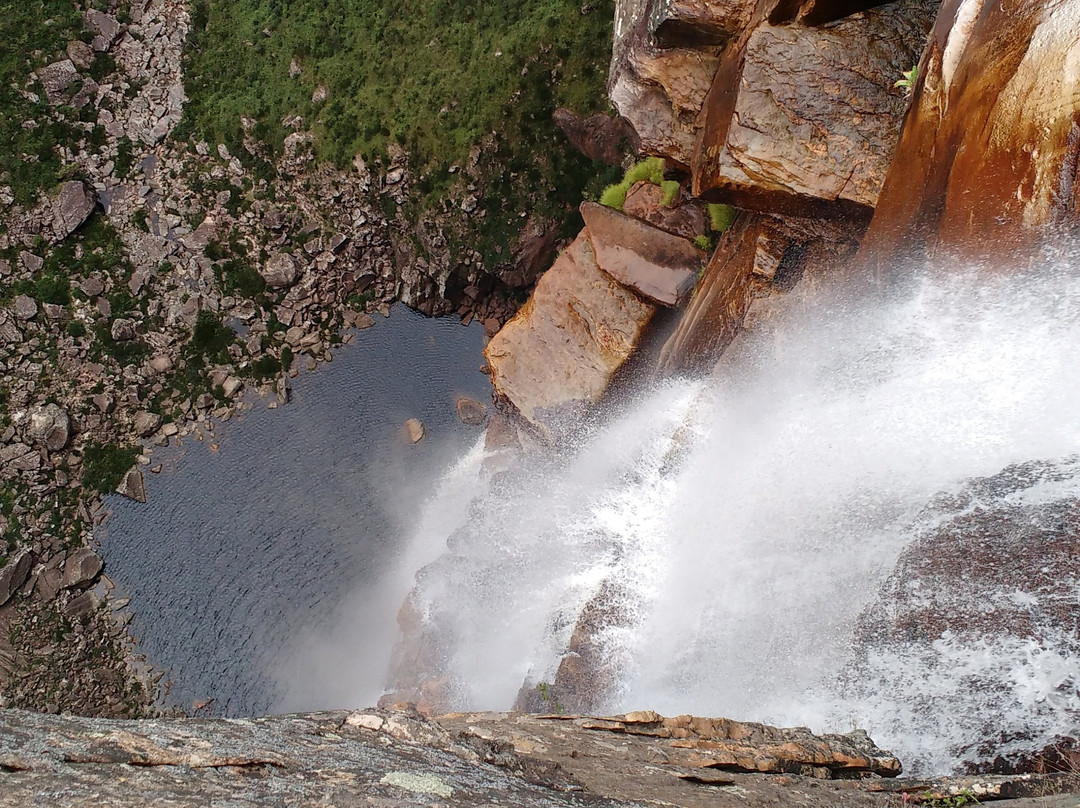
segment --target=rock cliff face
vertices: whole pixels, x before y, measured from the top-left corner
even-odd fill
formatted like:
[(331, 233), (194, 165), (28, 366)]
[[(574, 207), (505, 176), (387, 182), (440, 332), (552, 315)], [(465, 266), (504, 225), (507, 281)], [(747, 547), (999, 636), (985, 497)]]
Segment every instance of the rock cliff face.
[(885, 275), (908, 259), (947, 253), (990, 262), (1017, 251), (1028, 255), (1050, 235), (1075, 226), (1080, 209), (1076, 191), (1077, 163), (1080, 148), (1080, 4), (1073, 0), (991, 3), (974, 0), (948, 0), (943, 5), (919, 67), (919, 82), (862, 254), (872, 268)]

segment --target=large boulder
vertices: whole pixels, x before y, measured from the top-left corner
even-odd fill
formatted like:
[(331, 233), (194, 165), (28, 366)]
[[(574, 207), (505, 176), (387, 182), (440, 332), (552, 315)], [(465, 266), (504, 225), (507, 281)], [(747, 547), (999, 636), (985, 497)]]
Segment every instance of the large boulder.
[(746, 208), (799, 214), (858, 213), (868, 216), (877, 199), (907, 104), (905, 93), (893, 84), (917, 62), (933, 19), (935, 0), (901, 0), (819, 29), (799, 24), (780, 26), (762, 24), (751, 33), (740, 48), (730, 47), (717, 71), (707, 102), (693, 164), (694, 194)]
[[(709, 89), (719, 61), (714, 49), (662, 48), (649, 28), (650, 0), (619, 0), (616, 5), (615, 31), (612, 62), (609, 74), (608, 93), (613, 105), (634, 131), (637, 149), (642, 152), (664, 156), (684, 166), (691, 165), (697, 129), (696, 120)], [(753, 6), (749, 0), (741, 5)]]
[(267, 260), (259, 270), (268, 287), (273, 288), (280, 288), (289, 287), (295, 284), (301, 275), (301, 268), (289, 253), (276, 253)]
[(56, 199), (52, 201), (53, 224), (52, 228), (54, 241), (58, 241), (65, 238), (73, 232), (89, 218), (94, 209), (96, 202), (96, 194), (79, 180), (65, 183)]
[(524, 418), (550, 437), (600, 399), (614, 374), (634, 351), (656, 308), (621, 286), (598, 267), (588, 235), (584, 230), (541, 278), (528, 302), (493, 338), (484, 351), (497, 395), (515, 406)]
[(0, 607), (4, 606), (27, 581), (35, 561), (34, 553), (25, 551), (8, 560), (0, 570)]
[(71, 423), (68, 414), (56, 404), (51, 403), (36, 406), (30, 410), (27, 430), (29, 438), (52, 452), (60, 451), (65, 447), (70, 439), (71, 431)]
[(912, 105), (860, 257), (882, 274), (888, 274), (910, 257), (959, 254), (976, 259), (1000, 259), (1009, 251), (1035, 254), (1042, 241), (1064, 224), (1075, 227), (1080, 207), (1077, 178), (1077, 157), (1080, 140), (1080, 73), (1075, 68), (1080, 50), (1080, 0), (1039, 3), (998, 4), (974, 0), (948, 0), (943, 4), (922, 62)]
[(688, 240), (609, 207), (591, 202), (583, 202), (580, 208), (598, 267), (622, 285), (632, 289), (652, 302), (674, 308), (685, 303), (707, 258), (706, 254)]
[(740, 33), (750, 22), (754, 9), (754, 4), (745, 0), (653, 0), (649, 8), (648, 27), (660, 47), (705, 47), (725, 44)]

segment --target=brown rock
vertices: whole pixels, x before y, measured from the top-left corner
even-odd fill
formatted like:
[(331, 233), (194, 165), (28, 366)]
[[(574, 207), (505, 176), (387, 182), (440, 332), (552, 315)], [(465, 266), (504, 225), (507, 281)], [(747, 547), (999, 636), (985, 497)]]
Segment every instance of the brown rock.
[(91, 46), (80, 40), (73, 40), (67, 44), (67, 53), (69, 58), (76, 67), (84, 70), (88, 69), (93, 65), (96, 55)]
[(136, 433), (140, 437), (147, 437), (153, 434), (161, 424), (164, 419), (160, 415), (146, 411), (140, 411), (135, 414), (133, 421), (133, 427)]
[(96, 51), (107, 51), (120, 33), (120, 25), (114, 17), (94, 9), (89, 9), (83, 15), (89, 28), (98, 35), (94, 38), (93, 46)]
[(260, 273), (268, 286), (272, 288), (282, 288), (294, 285), (300, 277), (301, 269), (292, 256), (287, 253), (277, 253), (268, 259), (260, 269)]
[(699, 236), (705, 235), (710, 228), (707, 212), (704, 205), (695, 199), (672, 207), (663, 204), (663, 189), (645, 180), (632, 186), (626, 197), (622, 209), (624, 213), (642, 219), (659, 228), (691, 240)]
[(1080, 149), (1080, 75), (1062, 65), (1071, 64), (1080, 45), (1080, 6), (1079, 2), (963, 5), (957, 0), (945, 0), (920, 66), (912, 103), (877, 210), (859, 257), (885, 276), (910, 258), (961, 253), (976, 259), (997, 259), (1012, 251), (1030, 255), (1062, 225), (1075, 226), (1080, 208), (1077, 179), (1077, 156)]
[(144, 477), (138, 466), (133, 466), (125, 475), (115, 492), (140, 503), (147, 503), (147, 498)]
[(425, 428), (422, 422), (418, 419), (412, 418), (405, 421), (405, 427), (408, 438), (411, 443), (415, 444), (421, 441), (425, 435)]
[(936, 8), (932, 0), (901, 0), (822, 28), (762, 25), (754, 29), (742, 47), (729, 49), (714, 78), (694, 159), (694, 195), (729, 202), (745, 208), (803, 214), (848, 212), (868, 215), (877, 200), (907, 104), (903, 92), (892, 85), (917, 61)]
[(707, 256), (687, 239), (677, 236), (609, 207), (585, 201), (580, 207), (598, 266), (617, 281), (656, 303), (671, 307), (682, 305), (689, 296)]
[(111, 323), (110, 332), (112, 339), (117, 342), (124, 341), (129, 341), (135, 338), (136, 334), (136, 327), (133, 320), (125, 318), (117, 318)]
[(457, 398), (456, 405), (455, 404), (457, 414), (460, 420), (467, 425), (478, 426), (483, 424), (487, 417), (487, 407), (482, 403), (470, 398), (464, 397)]
[(32, 552), (25, 551), (8, 560), (4, 567), (0, 568), (0, 606), (4, 606), (26, 582), (35, 562), (35, 557)]
[(697, 47), (723, 45), (743, 31), (750, 21), (756, 0), (654, 0), (648, 22), (650, 30), (661, 47)]
[(752, 279), (763, 228), (762, 218), (751, 214), (742, 214), (723, 236), (698, 283), (696, 291), (674, 331), (663, 347), (658, 363), (659, 372), (664, 375), (705, 370), (712, 365), (734, 337), (753, 298), (754, 290)]
[(574, 420), (584, 407), (597, 403), (615, 372), (635, 350), (642, 333), (656, 309), (621, 287), (598, 268), (587, 233), (583, 231), (539, 281), (529, 301), (493, 338), (484, 351), (496, 393), (514, 405), (524, 418), (550, 436), (568, 421)]
[(552, 116), (553, 122), (562, 130), (573, 148), (590, 159), (600, 161), (608, 165), (617, 165), (623, 160), (624, 144), (629, 135), (625, 122), (620, 118), (614, 118), (599, 112), (587, 117), (581, 117), (566, 108), (557, 108)]
[(78, 619), (89, 616), (99, 607), (100, 601), (96, 595), (92, 592), (87, 591), (81, 593), (73, 598), (64, 606), (63, 611), (65, 615), (70, 619)]
[(87, 547), (81, 547), (67, 558), (64, 564), (60, 588), (65, 589), (85, 589), (93, 583), (103, 570), (104, 562), (94, 551)]
[(615, 33), (611, 67), (609, 72), (608, 91), (612, 103), (634, 132), (635, 152), (663, 155), (684, 166), (691, 165), (697, 129), (696, 120), (709, 89), (718, 61), (712, 51), (683, 49), (660, 50), (648, 28), (649, 0), (619, 0), (616, 5)]
[(56, 240), (61, 240), (69, 235), (87, 220), (93, 211), (96, 203), (96, 196), (93, 191), (79, 181), (71, 181), (64, 184), (59, 195), (52, 203), (54, 236)]

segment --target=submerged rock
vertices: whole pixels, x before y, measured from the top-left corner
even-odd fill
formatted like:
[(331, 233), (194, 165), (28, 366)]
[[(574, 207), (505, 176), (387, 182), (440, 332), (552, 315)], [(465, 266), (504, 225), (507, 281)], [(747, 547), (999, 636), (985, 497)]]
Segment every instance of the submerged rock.
[(583, 231), (542, 277), (528, 302), (493, 338), (484, 351), (496, 394), (515, 406), (524, 418), (550, 437), (576, 420), (585, 408), (599, 401), (614, 374), (635, 350), (644, 330), (656, 308), (621, 286), (598, 267), (587, 232)]
[(460, 420), (467, 425), (476, 426), (482, 425), (487, 417), (487, 407), (482, 403), (470, 398), (465, 397), (461, 397), (457, 399), (455, 406), (457, 414)]
[(405, 427), (408, 439), (411, 443), (415, 444), (421, 441), (425, 435), (425, 428), (422, 422), (418, 419), (412, 418), (405, 421)]

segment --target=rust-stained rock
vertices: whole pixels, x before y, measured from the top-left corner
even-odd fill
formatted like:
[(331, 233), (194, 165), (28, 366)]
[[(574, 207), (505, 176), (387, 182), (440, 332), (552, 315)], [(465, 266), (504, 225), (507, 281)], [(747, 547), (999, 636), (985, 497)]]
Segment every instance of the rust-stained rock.
[(885, 276), (906, 259), (959, 254), (976, 259), (1000, 259), (1011, 251), (1030, 254), (1061, 225), (1075, 228), (1080, 210), (1076, 179), (1080, 148), (1080, 74), (1075, 67), (1080, 49), (1080, 2), (1073, 0), (1039, 3), (946, 0), (942, 7), (921, 63), (912, 105), (860, 257)]
[(579, 416), (585, 408), (599, 401), (613, 375), (634, 351), (656, 308), (622, 287), (598, 268), (587, 233), (583, 231), (541, 278), (528, 302), (493, 338), (484, 351), (497, 395), (513, 404), (524, 418), (550, 437)]
[(901, 0), (824, 27), (760, 25), (750, 34), (742, 48), (730, 47), (716, 73), (706, 106), (693, 166), (694, 194), (752, 209), (800, 214), (868, 214), (876, 203), (907, 104), (904, 91), (892, 85), (917, 61), (934, 15), (934, 0)]
[(742, 214), (723, 236), (698, 283), (697, 288), (678, 325), (662, 349), (658, 363), (658, 371), (663, 375), (704, 370), (713, 364), (735, 335), (754, 295), (754, 269), (758, 265), (759, 241), (768, 237), (765, 219), (753, 214)]
[(722, 45), (736, 36), (749, 24), (756, 0), (652, 0), (647, 26), (661, 47), (704, 47)]
[(691, 240), (707, 233), (711, 227), (705, 204), (697, 200), (688, 200), (678, 201), (681, 195), (676, 197), (676, 201), (670, 206), (663, 204), (664, 192), (660, 187), (649, 182), (643, 181), (634, 184), (627, 193), (622, 209), (624, 213), (642, 219), (659, 228)]
[(612, 62), (609, 74), (608, 93), (613, 105), (635, 132), (635, 147), (639, 152), (664, 156), (686, 167), (691, 164), (696, 136), (696, 119), (711, 85), (713, 76), (719, 61), (712, 49), (673, 48), (665, 50), (658, 46), (648, 27), (650, 0), (619, 0), (616, 5), (615, 31)]
[(778, 25), (797, 20), (806, 25), (821, 25), (882, 5), (892, 0), (779, 0), (770, 13), (768, 19), (770, 24)]
[(675, 307), (685, 303), (708, 256), (688, 240), (609, 207), (591, 202), (583, 202), (580, 208), (598, 266), (622, 285), (631, 288), (651, 301), (669, 307)]

